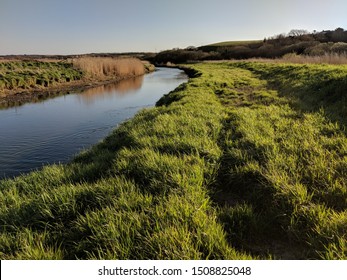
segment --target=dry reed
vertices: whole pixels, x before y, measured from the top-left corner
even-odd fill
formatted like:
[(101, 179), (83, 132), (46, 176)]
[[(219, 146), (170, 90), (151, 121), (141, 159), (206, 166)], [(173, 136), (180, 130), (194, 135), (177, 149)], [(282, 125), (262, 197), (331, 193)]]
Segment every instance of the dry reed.
[(287, 54), (282, 57), (283, 58), (273, 59), (266, 59), (260, 58), (250, 59), (247, 61), (269, 62), (287, 63), (306, 64), (334, 64), (336, 65), (347, 64), (347, 54), (345, 53), (340, 54), (334, 53), (325, 53), (327, 54), (316, 56), (303, 55), (291, 54)]
[(114, 77), (119, 78), (131, 76), (136, 76), (145, 74), (145, 69), (143, 63), (139, 60), (135, 58), (115, 58), (93, 57), (83, 57), (83, 58), (72, 59), (73, 66), (84, 71), (88, 74), (93, 77), (104, 78)]

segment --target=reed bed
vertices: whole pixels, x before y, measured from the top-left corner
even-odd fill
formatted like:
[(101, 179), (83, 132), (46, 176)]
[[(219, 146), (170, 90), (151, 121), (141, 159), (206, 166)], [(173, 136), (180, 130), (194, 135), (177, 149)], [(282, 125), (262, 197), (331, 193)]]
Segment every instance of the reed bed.
[(308, 64), (325, 64), (340, 65), (347, 64), (347, 53), (340, 53), (342, 54), (334, 53), (325, 53), (324, 55), (314, 56), (307, 55), (287, 54), (285, 55), (281, 58), (275, 59), (271, 59), (257, 58), (246, 60), (249, 61), (258, 62), (285, 63)]
[(101, 78), (106, 77), (118, 77), (137, 76), (145, 74), (145, 68), (143, 63), (139, 60), (135, 58), (116, 58), (94, 57), (83, 57), (83, 58), (72, 59), (73, 66), (85, 72), (89, 75), (93, 77), (97, 77)]

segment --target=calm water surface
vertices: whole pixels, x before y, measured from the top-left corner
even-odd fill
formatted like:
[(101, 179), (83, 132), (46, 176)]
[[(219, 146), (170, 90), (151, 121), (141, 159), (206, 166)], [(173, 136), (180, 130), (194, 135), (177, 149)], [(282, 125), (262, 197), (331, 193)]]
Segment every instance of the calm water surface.
[(141, 108), (153, 106), (160, 97), (174, 89), (180, 84), (187, 81), (187, 76), (179, 69), (159, 68), (156, 72), (117, 83), (86, 90), (81, 93), (64, 95), (37, 103), (28, 104), (18, 107), (0, 110), (0, 178), (10, 177), (25, 173), (51, 163), (66, 162), (83, 149), (87, 148), (98, 142), (109, 134), (118, 124), (131, 117)]

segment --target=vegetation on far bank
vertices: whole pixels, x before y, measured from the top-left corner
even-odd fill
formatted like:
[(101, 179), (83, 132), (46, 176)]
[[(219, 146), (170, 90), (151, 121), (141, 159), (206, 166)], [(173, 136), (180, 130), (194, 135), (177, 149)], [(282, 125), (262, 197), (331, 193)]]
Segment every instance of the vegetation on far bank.
[(77, 70), (73, 68), (71, 63), (63, 62), (53, 62), (31, 61), (9, 61), (0, 63), (0, 91), (4, 92), (6, 90), (26, 89), (42, 87), (47, 87), (53, 84), (68, 82), (81, 79), (83, 75), (82, 71)]
[(132, 119), (122, 124), (101, 143), (79, 155), (69, 164), (48, 166), (39, 171), (12, 179), (0, 181), (0, 259), (260, 259), (347, 259), (347, 142), (345, 130), (347, 66), (278, 64), (250, 62), (189, 64), (191, 80), (159, 100), (155, 108), (143, 110)]
[(75, 69), (81, 69), (88, 77), (101, 78), (108, 78), (113, 77), (115, 78), (120, 77), (137, 76), (145, 74), (145, 68), (143, 63), (139, 59), (133, 58), (122, 58), (100, 57), (99, 58), (93, 57), (83, 57), (81, 58), (72, 59), (72, 64)]
[(136, 58), (86, 57), (82, 57), (63, 60), (6, 60), (0, 61), (0, 103), (14, 100), (15, 101), (23, 99), (30, 101), (42, 95), (42, 92), (46, 92), (54, 90), (63, 91), (70, 88), (80, 87), (111, 81), (119, 80), (130, 77), (142, 75), (146, 73), (154, 70), (152, 66), (149, 62), (141, 61)]

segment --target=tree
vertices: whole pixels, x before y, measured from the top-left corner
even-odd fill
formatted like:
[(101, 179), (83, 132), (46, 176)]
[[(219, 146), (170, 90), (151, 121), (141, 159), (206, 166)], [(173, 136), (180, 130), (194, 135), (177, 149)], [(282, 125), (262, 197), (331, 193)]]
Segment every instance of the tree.
[(333, 42), (347, 42), (347, 32), (342, 28), (339, 28), (335, 29), (335, 31), (332, 31), (332, 33), (331, 38)]
[(288, 36), (292, 36), (296, 37), (306, 35), (310, 33), (306, 30), (300, 29), (292, 29), (288, 34)]

